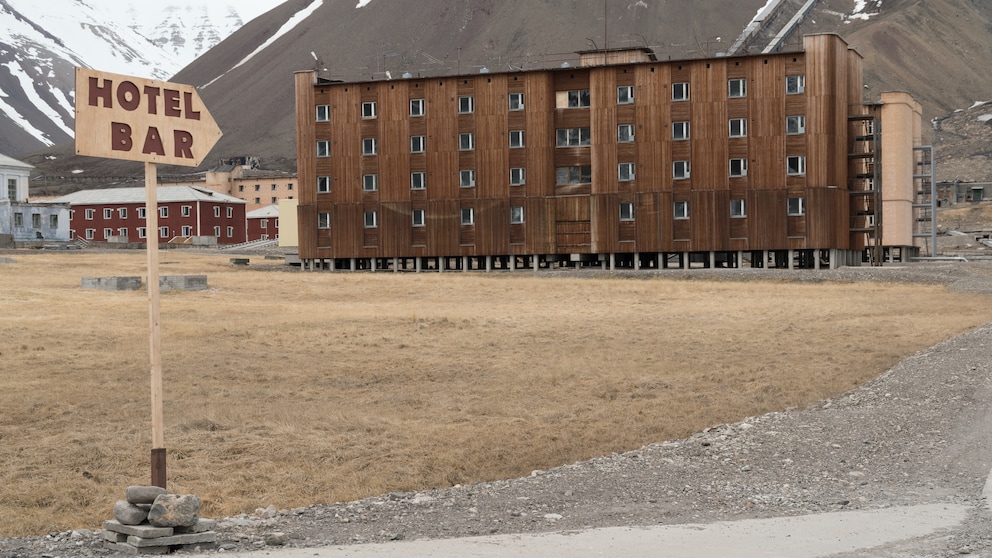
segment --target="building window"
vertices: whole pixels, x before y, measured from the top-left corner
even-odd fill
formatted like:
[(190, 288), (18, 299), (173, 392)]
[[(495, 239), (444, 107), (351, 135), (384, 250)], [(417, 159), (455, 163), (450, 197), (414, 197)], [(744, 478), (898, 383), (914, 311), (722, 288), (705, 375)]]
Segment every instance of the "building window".
[(16, 178), (8, 178), (8, 184), (7, 182), (8, 190), (8, 198), (11, 202), (18, 201), (17, 194), (17, 190), (18, 182)]
[(799, 135), (805, 133), (805, 115), (795, 115), (793, 116), (787, 116), (787, 134), (792, 135)]
[(377, 228), (377, 215), (376, 211), (364, 211), (364, 228)]
[(244, 190), (244, 186), (243, 184), (238, 186), (238, 190), (239, 192), (243, 192)]
[(331, 178), (328, 176), (319, 176), (317, 179), (317, 193), (329, 193), (331, 190)]
[(17, 211), (14, 215), (14, 226), (17, 227), (23, 227), (24, 225), (23, 213)]
[(293, 189), (293, 183), (288, 183), (287, 186), (287, 190), (292, 191)]
[(585, 108), (590, 106), (590, 92), (587, 88), (583, 90), (577, 90), (567, 91), (567, 108)]
[(417, 227), (421, 227), (425, 226), (425, 210), (421, 209), (414, 209), (412, 212), (412, 226)]
[(681, 121), (677, 122), (673, 122), (673, 134), (672, 136), (673, 140), (688, 140), (690, 136), (690, 127), (689, 122), (685, 121)]
[(277, 197), (273, 196), (272, 198), (271, 196), (271, 203), (273, 204), (277, 203)]
[(137, 230), (139, 239), (145, 239), (147, 236), (147, 229), (144, 227), (138, 227)]
[(474, 112), (474, 96), (460, 96), (458, 99), (458, 112), (461, 114), (469, 114)]
[(805, 214), (805, 208), (804, 197), (788, 197), (788, 216), (801, 216)]
[(426, 188), (426, 172), (412, 172), (411, 175), (411, 189), (416, 190), (422, 190)]
[(474, 225), (474, 208), (461, 208), (460, 213), (460, 221), (461, 225)]
[(740, 118), (729, 120), (729, 136), (733, 138), (743, 137), (747, 137), (747, 123), (746, 119)]
[(260, 197), (255, 197), (254, 199), (254, 203), (256, 204), (260, 204)]
[(255, 184), (254, 187), (254, 191), (258, 192), (259, 190), (260, 192), (260, 186), (259, 184)]
[(95, 239), (95, 229), (86, 229), (85, 232), (85, 237), (87, 240), (91, 240)]
[[(185, 206), (181, 206), (181, 215), (184, 217), (189, 217), (191, 214), (191, 206), (189, 206), (183, 205)], [(215, 208), (215, 217), (219, 217), (219, 208)]]
[(634, 101), (634, 86), (619, 86), (617, 89), (617, 104), (632, 104)]
[[(213, 209), (214, 217), (218, 219), (221, 215), (221, 207), (216, 205)], [(183, 216), (188, 216), (187, 206), (183, 206)]]
[(215, 226), (214, 229), (214, 236), (218, 238), (220, 238), (221, 234), (221, 227), (219, 226)]
[(591, 183), (591, 166), (572, 166), (570, 167), (558, 167), (556, 170), (557, 177), (556, 182), (557, 185), (580, 184)]
[(36, 213), (32, 215), (32, 228), (37, 229), (41, 228), (41, 215)]
[(690, 179), (690, 161), (684, 160), (677, 161), (673, 161), (673, 179), (679, 180), (686, 179)]
[(730, 216), (733, 218), (742, 218), (746, 217), (746, 207), (744, 199), (731, 199), (730, 204)]
[(234, 229), (233, 226), (228, 226), (226, 229), (227, 234), (227, 238), (233, 238)]
[(113, 235), (113, 229), (111, 228), (105, 228), (103, 231), (103, 235), (105, 240), (109, 240)]
[(162, 238), (168, 238), (169, 236), (169, 231), (168, 227), (160, 227), (159, 230), (159, 237)]
[[(192, 227), (190, 226), (182, 226), (181, 231), (183, 232), (181, 233), (183, 237), (190, 237), (192, 234)], [(121, 235), (124, 236), (126, 235)]]
[(410, 116), (415, 117), (424, 116), (425, 112), (425, 99), (410, 99)]
[(57, 229), (58, 227), (58, 215), (56, 214), (53, 214), (49, 215), (49, 228), (52, 229)]
[[(226, 217), (229, 219), (233, 217), (233, 208), (231, 207), (227, 207), (226, 210)], [(272, 199), (275, 201), (275, 198)]]
[(590, 128), (562, 128), (556, 130), (556, 147), (564, 147), (589, 146), (591, 142)]
[(469, 132), (465, 133), (459, 133), (459, 150), (467, 151), (468, 150), (474, 150), (475, 146), (474, 137), (474, 133)]
[(106, 219), (111, 219), (113, 210), (110, 208), (104, 208), (103, 214), (103, 218)]
[(460, 170), (460, 187), (466, 188), (467, 187), (475, 187), (475, 170)]
[(634, 204), (629, 202), (621, 202), (619, 208), (619, 217), (621, 221), (633, 221), (635, 217), (634, 208)]
[(522, 167), (510, 168), (510, 186), (518, 186), (526, 184), (526, 169)]
[(685, 101), (690, 99), (690, 94), (689, 83), (685, 82), (680, 83), (672, 83), (672, 101)]
[(730, 177), (743, 177), (747, 175), (747, 158), (732, 158), (729, 162), (730, 171), (729, 172)]
[(118, 208), (118, 214), (120, 219), (127, 219), (127, 217), (128, 211), (126, 207), (121, 207), (123, 208)]
[(510, 148), (520, 148), (524, 147), (525, 143), (525, 134), (523, 130), (511, 130), (509, 134), (509, 144)]
[(423, 153), (425, 150), (426, 139), (425, 136), (411, 136), (410, 141), (410, 147), (411, 153)]
[(271, 183), (270, 190), (272, 191), (276, 191), (277, 189), (277, 185), (273, 183), (272, 185)]
[(786, 76), (786, 94), (802, 94), (805, 90), (805, 80), (804, 75), (794, 75), (790, 76)]
[(362, 143), (362, 155), (375, 155), (377, 152), (377, 143), (376, 138), (363, 138)]
[(377, 174), (367, 174), (363, 176), (363, 191), (369, 192), (378, 191), (378, 179)]
[(330, 120), (330, 109), (329, 105), (316, 105), (316, 122), (325, 122)]
[(160, 207), (158, 208), (159, 212), (159, 217), (162, 218), (167, 218), (169, 215), (168, 206), (163, 206), (165, 207)]
[(142, 207), (139, 207), (137, 212), (139, 220), (140, 219), (145, 219), (146, 217), (146, 208)]
[(321, 158), (330, 157), (330, 142), (326, 140), (318, 140), (316, 146), (317, 154), (316, 156)]
[(806, 165), (805, 156), (789, 156), (787, 159), (787, 175), (804, 175), (806, 172)]
[(376, 109), (376, 104), (373, 100), (373, 102), (362, 102), (362, 119), (375, 119), (377, 114)]
[(86, 209), (85, 212), (85, 219), (88, 220), (93, 220), (95, 216), (95, 210), (93, 209)]
[(618, 126), (618, 143), (628, 143), (634, 141), (634, 132), (635, 128), (633, 124), (622, 124)]
[(511, 206), (510, 211), (510, 224), (524, 224), (524, 206)]
[(686, 201), (676, 201), (674, 204), (674, 219), (678, 220), (682, 220), (689, 219), (689, 203)]
[(635, 164), (630, 162), (626, 162), (624, 163), (619, 163), (618, 168), (618, 173), (619, 181), (633, 181), (635, 178)]
[(728, 96), (731, 98), (741, 98), (746, 97), (746, 79), (740, 78), (736, 79), (730, 79), (728, 82)]
[(524, 93), (520, 92), (515, 93), (509, 93), (509, 111), (515, 111), (524, 110)]
[(268, 229), (268, 221), (267, 219), (263, 219), (261, 220), (260, 221), (260, 228), (264, 229)]

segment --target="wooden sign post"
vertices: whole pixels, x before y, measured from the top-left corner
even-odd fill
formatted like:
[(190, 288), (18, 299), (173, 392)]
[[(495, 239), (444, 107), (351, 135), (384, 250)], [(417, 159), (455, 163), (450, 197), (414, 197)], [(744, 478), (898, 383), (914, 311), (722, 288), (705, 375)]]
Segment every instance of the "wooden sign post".
[(76, 68), (75, 91), (75, 148), (78, 155), (140, 161), (145, 162), (146, 205), (146, 242), (147, 252), (152, 441), (151, 458), (151, 485), (167, 488), (162, 359), (161, 354), (158, 205), (157, 200), (157, 163), (197, 167), (221, 136), (221, 131), (201, 102), (195, 89), (191, 86)]

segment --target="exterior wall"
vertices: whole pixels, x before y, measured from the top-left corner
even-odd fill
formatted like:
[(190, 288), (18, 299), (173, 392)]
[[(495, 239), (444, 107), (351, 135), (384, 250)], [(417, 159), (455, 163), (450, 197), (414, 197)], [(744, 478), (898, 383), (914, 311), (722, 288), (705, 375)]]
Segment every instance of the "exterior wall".
[(276, 203), (282, 199), (294, 199), (298, 193), (298, 179), (294, 176), (248, 176), (246, 177), (232, 179), (230, 192), (224, 192), (230, 195), (246, 201), (248, 211)]
[[(16, 167), (0, 166), (0, 200), (7, 200), (11, 202), (25, 202), (28, 200), (30, 168)], [(15, 195), (12, 199), (10, 195), (12, 186), (15, 192)]]
[[(806, 37), (804, 52), (666, 62), (648, 62), (511, 73), (357, 83), (315, 83), (313, 72), (297, 72), (297, 149), (300, 190), (298, 211), (301, 259), (433, 256), (548, 255), (849, 248), (848, 114), (861, 100), (861, 58), (834, 34)], [(557, 135), (563, 130), (589, 134), (584, 145), (557, 147)], [(569, 91), (588, 90), (588, 107), (568, 108)], [(744, 80), (747, 95), (729, 99), (729, 80)], [(804, 133), (786, 134), (788, 117), (804, 117)], [(526, 169), (525, 184), (510, 185), (511, 169)], [(688, 100), (673, 99), (674, 84), (688, 84)], [(620, 125), (632, 126), (634, 142), (619, 142)], [(576, 169), (579, 179), (558, 184), (561, 170)], [(411, 189), (411, 173), (424, 173), (425, 189)], [(618, 103), (620, 87), (634, 90), (633, 103)], [(523, 93), (523, 110), (510, 110), (508, 97)], [(423, 99), (425, 115), (410, 115), (410, 101)], [(676, 177), (674, 166), (684, 160), (690, 164), (688, 177)], [(689, 139), (674, 138), (674, 127), (687, 121)], [(472, 97), (472, 112), (459, 113), (459, 97)], [(411, 153), (411, 137), (424, 137), (424, 152)], [(747, 127), (742, 137), (730, 137), (731, 120)], [(460, 186), (461, 171), (474, 171), (473, 186)], [(747, 164), (746, 174), (731, 177), (731, 162)], [(329, 121), (315, 121), (316, 106), (327, 106)], [(473, 134), (473, 149), (460, 149), (461, 134)], [(523, 208), (523, 223), (510, 223), (511, 208)], [(362, 117), (363, 103), (375, 103), (375, 117)], [(786, 84), (801, 77), (805, 86), (789, 94)], [(328, 142), (329, 156), (317, 157), (317, 141)], [(377, 177), (376, 190), (363, 189), (365, 175)], [(365, 140), (375, 140), (375, 154), (362, 154)], [(516, 132), (523, 132), (524, 148), (510, 146)], [(329, 191), (317, 192), (318, 176), (330, 181)], [(788, 173), (790, 160), (803, 163), (800, 172)], [(731, 216), (731, 207), (744, 204), (744, 215)], [(413, 224), (413, 214), (423, 211), (424, 225)], [(461, 216), (471, 210), (473, 222), (463, 225)], [(634, 175), (620, 179), (621, 164)], [(687, 203), (688, 215), (674, 213)], [(790, 204), (804, 209), (789, 213)]]
[(883, 200), (882, 217), (884, 246), (912, 246), (916, 244), (913, 237), (914, 159), (913, 147), (921, 145), (922, 107), (909, 94), (901, 92), (890, 92), (881, 94), (881, 137)]
[(279, 201), (279, 214), (280, 224), (279, 247), (296, 247), (299, 245), (298, 224), (297, 213), (298, 215), (298, 199), (284, 199)]
[(70, 224), (70, 211), (68, 205), (62, 204), (39, 204), (17, 203), (10, 204), (3, 199), (0, 203), (0, 233), (11, 234), (14, 241), (67, 241), (71, 238), (69, 234)]
[(247, 218), (247, 234), (246, 241), (279, 239), (279, 217), (263, 217), (261, 218)]
[[(166, 234), (147, 232), (154, 235), (164, 242), (177, 237), (218, 236), (217, 244), (238, 244), (246, 241), (245, 206), (239, 203), (214, 203), (201, 201), (159, 203), (160, 213), (164, 207), (168, 216), (159, 215), (158, 227), (167, 229)], [(70, 224), (74, 237), (100, 242), (114, 241), (119, 242), (145, 242), (145, 238), (141, 236), (139, 229), (145, 227), (146, 219), (138, 216), (146, 206), (142, 203), (102, 204), (72, 204)], [(220, 228), (220, 235), (216, 234), (215, 226)], [(91, 216), (87, 219), (87, 210), (91, 210)]]

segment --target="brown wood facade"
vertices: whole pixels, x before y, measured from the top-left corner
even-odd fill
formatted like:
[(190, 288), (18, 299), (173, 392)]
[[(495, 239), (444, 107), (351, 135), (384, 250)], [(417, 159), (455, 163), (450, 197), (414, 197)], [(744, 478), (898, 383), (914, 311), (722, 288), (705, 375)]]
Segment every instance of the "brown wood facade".
[(299, 194), (300, 259), (510, 256), (554, 256), (733, 251), (851, 249), (848, 179), (848, 116), (861, 108), (861, 57), (836, 35), (806, 36), (802, 52), (663, 62), (656, 61), (557, 69), (356, 83), (316, 81), (313, 72), (296, 73)]

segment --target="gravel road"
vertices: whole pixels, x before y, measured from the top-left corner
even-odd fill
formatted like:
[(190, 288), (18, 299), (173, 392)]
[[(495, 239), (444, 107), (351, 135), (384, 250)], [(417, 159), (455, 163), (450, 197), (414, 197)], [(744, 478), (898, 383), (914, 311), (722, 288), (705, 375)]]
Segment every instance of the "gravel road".
[[(686, 439), (655, 443), (627, 453), (615, 454), (514, 479), (423, 492), (390, 494), (354, 502), (312, 506), (290, 510), (260, 509), (254, 514), (221, 519), (218, 528), (220, 547), (203, 554), (264, 549), (268, 534), (285, 533), (289, 548), (499, 534), (573, 531), (597, 527), (666, 525), (795, 516), (824, 512), (886, 509), (904, 505), (947, 504), (968, 506), (967, 518), (958, 526), (931, 537), (896, 542), (872, 549), (872, 557), (958, 556), (963, 554), (992, 557), (992, 516), (982, 492), (992, 467), (992, 323), (911, 356), (877, 379), (835, 399), (705, 429)], [(955, 291), (992, 296), (992, 262), (967, 263), (931, 263), (827, 271), (735, 270), (693, 270), (672, 275), (740, 280), (789, 277), (797, 281), (883, 281), (946, 284)], [(0, 540), (0, 558), (47, 556), (110, 556), (95, 531), (73, 531), (44, 537)]]

